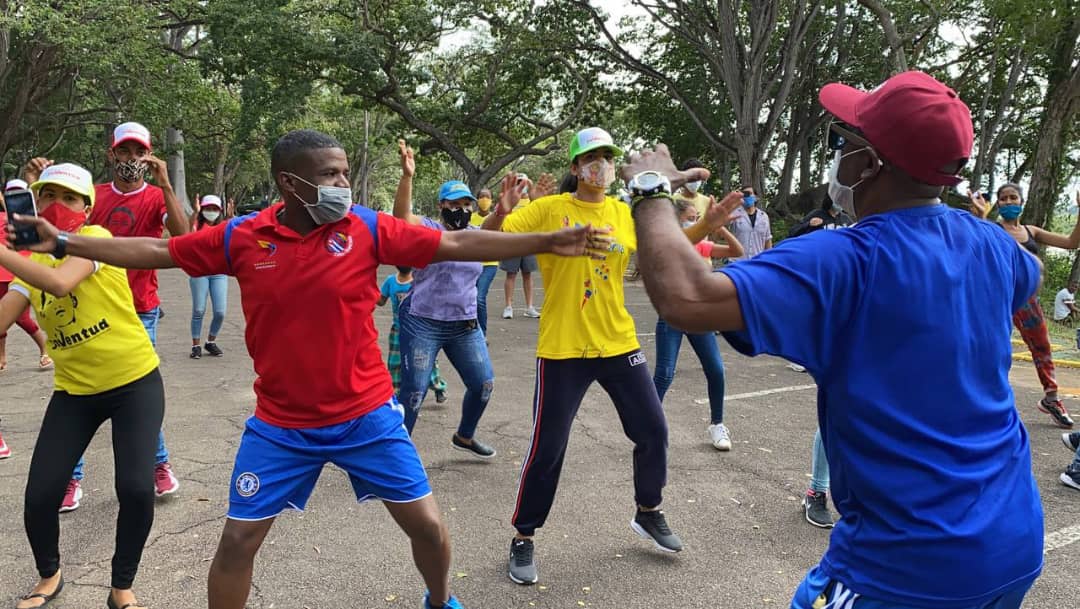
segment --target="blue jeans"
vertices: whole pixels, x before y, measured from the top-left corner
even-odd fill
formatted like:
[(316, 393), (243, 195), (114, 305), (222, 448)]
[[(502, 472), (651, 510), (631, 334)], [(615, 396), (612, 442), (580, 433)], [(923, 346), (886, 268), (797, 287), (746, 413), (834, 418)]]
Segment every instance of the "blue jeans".
[(228, 280), (226, 275), (213, 275), (209, 276), (188, 278), (193, 302), (191, 322), (191, 331), (192, 339), (196, 341), (200, 340), (208, 294), (212, 303), (213, 315), (207, 340), (217, 337), (223, 324), (226, 312), (227, 302)]
[(451, 364), (458, 372), (466, 388), (462, 406), (462, 414), (457, 433), (463, 439), (472, 439), (478, 423), (489, 401), (493, 387), (494, 375), (484, 336), (475, 320), (455, 321), (441, 321), (410, 315), (410, 297), (400, 304), (399, 315), (401, 362), (401, 383), (397, 399), (405, 408), (405, 425), (411, 435), (431, 379), (431, 372), (439, 351), (444, 351)]
[[(156, 347), (157, 326), (160, 313), (160, 309), (156, 307), (150, 311), (137, 313), (138, 317), (143, 324), (152, 344)], [(161, 464), (169, 461), (169, 454), (165, 445), (165, 441), (163, 431), (159, 430), (158, 444), (156, 451), (156, 464)], [(72, 478), (80, 481), (84, 478), (85, 472), (85, 457), (81, 455), (72, 473)]]
[(487, 336), (487, 322), (488, 318), (487, 307), (487, 299), (489, 290), (492, 283), (497, 274), (498, 268), (497, 264), (496, 265), (484, 266), (482, 272), (477, 281), (477, 314), (478, 322), (482, 332)]
[(715, 335), (711, 333), (686, 333), (669, 325), (662, 319), (658, 319), (656, 327), (656, 361), (653, 379), (658, 396), (662, 401), (674, 378), (683, 336), (687, 337), (704, 369), (707, 381), (712, 424), (723, 423), (723, 404), (725, 388), (725, 377), (722, 359)]
[(830, 485), (830, 475), (829, 466), (823, 444), (820, 429), (817, 429), (815, 434), (814, 441), (812, 463), (812, 473), (811, 477), (810, 490), (817, 492), (827, 492)]

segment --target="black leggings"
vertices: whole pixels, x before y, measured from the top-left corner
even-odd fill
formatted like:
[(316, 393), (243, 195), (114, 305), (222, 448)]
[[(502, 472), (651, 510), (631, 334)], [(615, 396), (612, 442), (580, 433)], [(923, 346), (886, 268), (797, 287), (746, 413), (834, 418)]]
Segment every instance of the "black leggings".
[(60, 391), (54, 393), (48, 405), (32, 457), (25, 494), (24, 523), (41, 578), (53, 577), (59, 569), (59, 510), (74, 466), (103, 422), (111, 419), (115, 468), (115, 487), (119, 505), (115, 549), (112, 561), (112, 588), (131, 589), (154, 517), (154, 469), (158, 434), (164, 414), (164, 392), (160, 372), (156, 369), (140, 379), (121, 387), (93, 395), (73, 395)]

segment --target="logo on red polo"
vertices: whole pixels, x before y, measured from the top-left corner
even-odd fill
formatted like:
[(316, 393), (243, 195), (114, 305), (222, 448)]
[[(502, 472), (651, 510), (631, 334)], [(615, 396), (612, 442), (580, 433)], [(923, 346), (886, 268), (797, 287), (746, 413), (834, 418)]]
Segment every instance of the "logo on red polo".
[(343, 256), (351, 251), (353, 247), (353, 240), (352, 236), (342, 232), (332, 232), (329, 236), (326, 243), (326, 248), (329, 253), (336, 257)]

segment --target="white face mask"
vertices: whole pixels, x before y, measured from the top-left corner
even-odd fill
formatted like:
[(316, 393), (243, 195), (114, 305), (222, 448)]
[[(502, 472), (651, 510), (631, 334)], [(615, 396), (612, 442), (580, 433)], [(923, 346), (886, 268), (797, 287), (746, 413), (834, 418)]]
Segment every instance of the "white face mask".
[(850, 217), (855, 218), (856, 216), (854, 205), (854, 188), (863, 182), (863, 179), (850, 186), (847, 186), (839, 183), (838, 173), (841, 162), (841, 160), (847, 156), (860, 152), (866, 148), (847, 153), (845, 156), (840, 150), (836, 151), (833, 162), (829, 171), (828, 195), (835, 205), (839, 205)]
[(221, 212), (217, 210), (208, 209), (204, 209), (201, 213), (204, 219), (209, 222), (214, 222), (221, 216)]
[(695, 225), (695, 221), (687, 220), (682, 222), (682, 228), (686, 229), (691, 227)]
[(685, 187), (690, 193), (697, 193), (702, 183), (701, 181), (695, 181), (691, 182), (686, 182)]
[(599, 159), (586, 164), (579, 166), (578, 176), (580, 180), (596, 188), (605, 190), (615, 181), (615, 169), (614, 164), (606, 159)]

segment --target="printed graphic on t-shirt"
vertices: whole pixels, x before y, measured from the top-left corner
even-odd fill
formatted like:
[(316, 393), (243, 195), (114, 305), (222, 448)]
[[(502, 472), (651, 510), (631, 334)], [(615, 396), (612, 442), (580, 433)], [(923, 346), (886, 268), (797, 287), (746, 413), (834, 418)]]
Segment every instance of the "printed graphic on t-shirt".
[[(583, 294), (580, 309), (584, 310), (586, 306), (596, 292), (595, 287), (593, 282), (608, 282), (612, 271), (606, 260), (593, 260), (593, 271), (590, 277), (584, 281), (583, 290)], [(609, 252), (616, 253), (625, 253), (625, 246), (613, 240), (608, 249)], [(571, 222), (569, 216), (564, 215), (562, 219), (562, 225), (565, 229), (571, 226)], [(609, 223), (602, 227), (614, 235), (615, 227)], [(582, 226), (580, 222), (576, 222), (572, 225), (576, 228)]]
[(137, 223), (135, 213), (129, 208), (121, 204), (110, 210), (106, 216), (103, 224), (114, 236), (132, 236), (134, 232)]
[(63, 350), (79, 346), (107, 333), (111, 329), (105, 316), (99, 319), (80, 319), (78, 313), (79, 300), (73, 293), (63, 297), (56, 297), (44, 291), (40, 291), (40, 311), (42, 326), (53, 329), (49, 338), (52, 348), (56, 350)]

